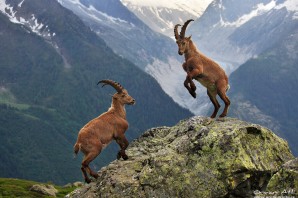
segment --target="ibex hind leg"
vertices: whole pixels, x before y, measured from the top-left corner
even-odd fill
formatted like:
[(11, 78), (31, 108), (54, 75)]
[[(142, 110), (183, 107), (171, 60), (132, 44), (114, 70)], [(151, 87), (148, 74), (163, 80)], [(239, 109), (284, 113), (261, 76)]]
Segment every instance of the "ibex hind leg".
[(227, 115), (230, 104), (230, 100), (229, 99), (224, 92), (223, 94), (221, 93), (219, 93), (220, 98), (224, 101), (225, 105), (225, 107), (221, 115), (219, 116), (221, 117), (225, 117)]
[(86, 183), (90, 183), (91, 181), (87, 174), (86, 169), (87, 168), (83, 165), (82, 164), (81, 170), (83, 174), (84, 179)]
[(97, 172), (93, 171), (89, 166), (87, 168), (89, 173), (93, 178), (97, 179), (98, 177), (98, 176)]
[(226, 82), (225, 81), (221, 84), (220, 85), (218, 90), (218, 94), (223, 101), (224, 101), (225, 105), (225, 107), (221, 115), (219, 116), (221, 117), (225, 117), (227, 115), (229, 106), (230, 106), (230, 101), (227, 95), (226, 94), (227, 89), (228, 91), (228, 86)]
[(89, 174), (96, 179), (98, 178), (98, 174), (92, 170), (89, 166), (90, 162), (91, 162), (100, 154), (101, 150), (101, 148), (97, 150), (94, 149), (94, 151), (90, 152), (86, 155), (85, 156), (82, 162), (82, 166), (81, 169), (83, 173), (84, 178), (86, 182), (86, 183), (90, 183), (91, 181), (89, 177), (88, 176), (86, 171), (88, 171)]
[(214, 110), (211, 116), (209, 117), (214, 118), (215, 118), (220, 107), (220, 105), (216, 98), (216, 93), (211, 94), (213, 93), (212, 92), (208, 90), (207, 89), (207, 94), (209, 97), (214, 107)]

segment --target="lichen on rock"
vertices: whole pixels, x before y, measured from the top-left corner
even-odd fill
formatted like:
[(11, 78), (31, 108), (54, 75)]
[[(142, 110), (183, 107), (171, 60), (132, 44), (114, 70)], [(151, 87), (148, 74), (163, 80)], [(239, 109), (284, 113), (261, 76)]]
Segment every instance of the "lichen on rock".
[(291, 160), (284, 164), (281, 168), (277, 173), (273, 175), (269, 182), (266, 190), (270, 192), (276, 192), (275, 196), (280, 196), (280, 195), (292, 197), (298, 197), (298, 158), (294, 158), (296, 159)]
[(161, 127), (149, 129), (140, 137), (131, 143), (127, 151), (129, 159), (125, 161), (121, 160), (116, 160), (100, 170), (98, 179), (94, 182), (72, 192), (68, 197), (182, 197), (215, 197), (253, 197), (256, 191), (260, 192), (266, 190), (269, 181), (280, 169), (284, 163), (294, 158), (289, 149), (287, 142), (277, 136), (269, 130), (261, 126), (230, 118), (211, 119), (204, 117), (195, 116), (181, 121), (173, 127)]

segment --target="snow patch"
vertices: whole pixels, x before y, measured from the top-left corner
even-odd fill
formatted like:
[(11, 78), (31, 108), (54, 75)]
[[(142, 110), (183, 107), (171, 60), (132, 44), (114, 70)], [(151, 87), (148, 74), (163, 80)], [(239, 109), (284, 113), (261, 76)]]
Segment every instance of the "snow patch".
[(276, 6), (276, 2), (275, 1), (271, 1), (271, 2), (265, 5), (262, 3), (258, 4), (255, 9), (251, 11), (251, 12), (240, 17), (236, 21), (232, 22), (227, 22), (222, 19), (222, 17), (221, 16), (220, 24), (223, 26), (228, 26), (239, 27), (244, 24), (250, 20), (255, 17), (263, 14), (274, 8)]
[(18, 7), (21, 7), (24, 1), (25, 0), (22, 0), (18, 5)]
[(31, 18), (27, 19), (21, 16), (17, 16), (17, 10), (21, 8), (24, 1), (24, 0), (18, 4), (18, 8), (16, 9), (9, 4), (6, 4), (5, 1), (1, 1), (0, 4), (0, 11), (7, 16), (12, 23), (20, 24), (30, 28), (32, 32), (33, 32), (40, 36), (44, 37), (48, 39), (52, 36), (57, 34), (53, 33), (51, 34), (49, 29), (47, 25), (44, 29), (44, 25), (43, 23), (39, 23), (37, 18), (32, 13)]
[(1, 1), (0, 4), (0, 11), (7, 16), (8, 16), (10, 21), (14, 23), (21, 23), (18, 19), (17, 21), (16, 13), (17, 12), (13, 10), (13, 7), (8, 4), (4, 3), (6, 2)]
[(156, 58), (153, 63), (147, 65), (145, 71), (158, 81), (163, 90), (178, 104), (183, 107), (188, 109), (196, 115), (206, 115), (211, 106), (211, 103), (206, 93), (206, 88), (202, 87), (197, 81), (194, 81), (197, 87), (197, 98), (195, 99), (189, 94), (187, 90), (184, 86), (183, 83), (185, 79), (186, 75), (180, 63), (176, 58), (172, 57), (168, 57), (168, 63), (164, 62)]
[(275, 9), (281, 9), (285, 7), (288, 11), (293, 12), (293, 17), (294, 21), (296, 19), (297, 21), (298, 17), (298, 1), (296, 0), (288, 0), (283, 3), (278, 5), (277, 5)]
[(284, 7), (286, 7), (288, 11), (298, 11), (298, 1), (296, 0), (288, 0), (283, 3), (278, 5), (277, 5), (276, 9), (280, 9)]
[(293, 19), (298, 19), (298, 1), (296, 0), (288, 0), (281, 4), (277, 4), (276, 1), (277, 0), (273, 0), (267, 4), (262, 4), (264, 3), (257, 4), (257, 5), (254, 10), (251, 11), (251, 12), (240, 17), (236, 21), (232, 22), (223, 21), (222, 16), (220, 16), (220, 20), (219, 24), (222, 26), (229, 27), (239, 27), (247, 22), (253, 18), (257, 16), (259, 16), (273, 9), (279, 9), (286, 8), (288, 11), (293, 12), (294, 12), (293, 17)]

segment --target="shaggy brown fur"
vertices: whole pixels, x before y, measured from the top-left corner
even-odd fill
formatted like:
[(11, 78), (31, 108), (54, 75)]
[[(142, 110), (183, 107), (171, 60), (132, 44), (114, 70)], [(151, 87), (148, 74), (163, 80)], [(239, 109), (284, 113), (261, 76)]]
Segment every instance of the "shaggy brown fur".
[(228, 82), (228, 78), (223, 69), (215, 62), (198, 51), (191, 39), (191, 37), (185, 37), (185, 31), (188, 24), (194, 20), (190, 20), (186, 21), (181, 29), (180, 36), (177, 29), (179, 25), (178, 23), (174, 29), (174, 33), (178, 47), (178, 55), (184, 55), (185, 61), (182, 65), (187, 74), (186, 79), (184, 82), (184, 85), (192, 96), (196, 99), (196, 92), (195, 94), (196, 87), (192, 79), (195, 79), (200, 82), (203, 86), (207, 88), (207, 93), (210, 99), (214, 106), (214, 111), (211, 116), (211, 118), (215, 118), (220, 107), (220, 105), (216, 99), (217, 93), (225, 103), (225, 107), (220, 117), (224, 117), (227, 115), (230, 102), (229, 98), (227, 97), (226, 93), (229, 88)]
[(118, 152), (117, 159), (123, 158), (125, 160), (129, 159), (125, 152), (125, 150), (128, 146), (129, 143), (124, 134), (127, 129), (129, 125), (126, 118), (125, 104), (132, 105), (136, 102), (120, 84), (110, 80), (103, 80), (98, 83), (104, 83), (103, 86), (107, 84), (112, 86), (118, 91), (112, 97), (112, 102), (111, 106), (108, 111), (95, 118), (87, 123), (79, 132), (78, 136), (77, 141), (74, 146), (74, 152), (77, 154), (80, 150), (84, 155), (81, 169), (83, 173), (84, 178), (87, 183), (90, 183), (91, 181), (87, 174), (87, 171), (92, 177), (96, 178), (98, 177), (97, 173), (92, 170), (89, 166), (90, 162), (94, 160), (109, 143), (114, 140), (118, 143), (120, 147), (120, 151)]

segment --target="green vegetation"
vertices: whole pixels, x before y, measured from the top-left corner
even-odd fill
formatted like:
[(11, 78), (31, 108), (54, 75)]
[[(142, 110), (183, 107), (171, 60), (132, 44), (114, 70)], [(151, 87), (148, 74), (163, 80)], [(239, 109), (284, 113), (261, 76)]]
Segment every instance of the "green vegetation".
[[(28, 190), (35, 184), (41, 184), (41, 183), (33, 181), (17, 179), (7, 178), (0, 178), (0, 197), (3, 198), (11, 198), (15, 197), (28, 198), (50, 197), (51, 196), (46, 196), (39, 193)], [(75, 187), (63, 187), (55, 185), (54, 186), (58, 191), (58, 192), (55, 197), (63, 197), (75, 189)]]
[(16, 100), (12, 93), (8, 90), (7, 90), (4, 88), (0, 88), (0, 104), (6, 104), (8, 106), (13, 107), (20, 110), (25, 110), (29, 108), (30, 106), (31, 105), (16, 103)]
[[(53, 181), (61, 184), (66, 183), (65, 179), (65, 175), (67, 175), (69, 181), (73, 181), (77, 178), (75, 176), (76, 168), (79, 168), (79, 163), (78, 159), (74, 160), (72, 156), (72, 147), (71, 143), (75, 141), (75, 137), (70, 136), (69, 133), (71, 122), (67, 120), (57, 112), (48, 109), (36, 107), (30, 107), (29, 109), (21, 111), (6, 105), (0, 105), (0, 129), (2, 138), (0, 139), (1, 161), (0, 166), (1, 168), (0, 172), (1, 176), (10, 177), (17, 177), (35, 180), (38, 181)], [(72, 124), (72, 126), (77, 126), (76, 124)], [(76, 166), (72, 165), (76, 162)]]

